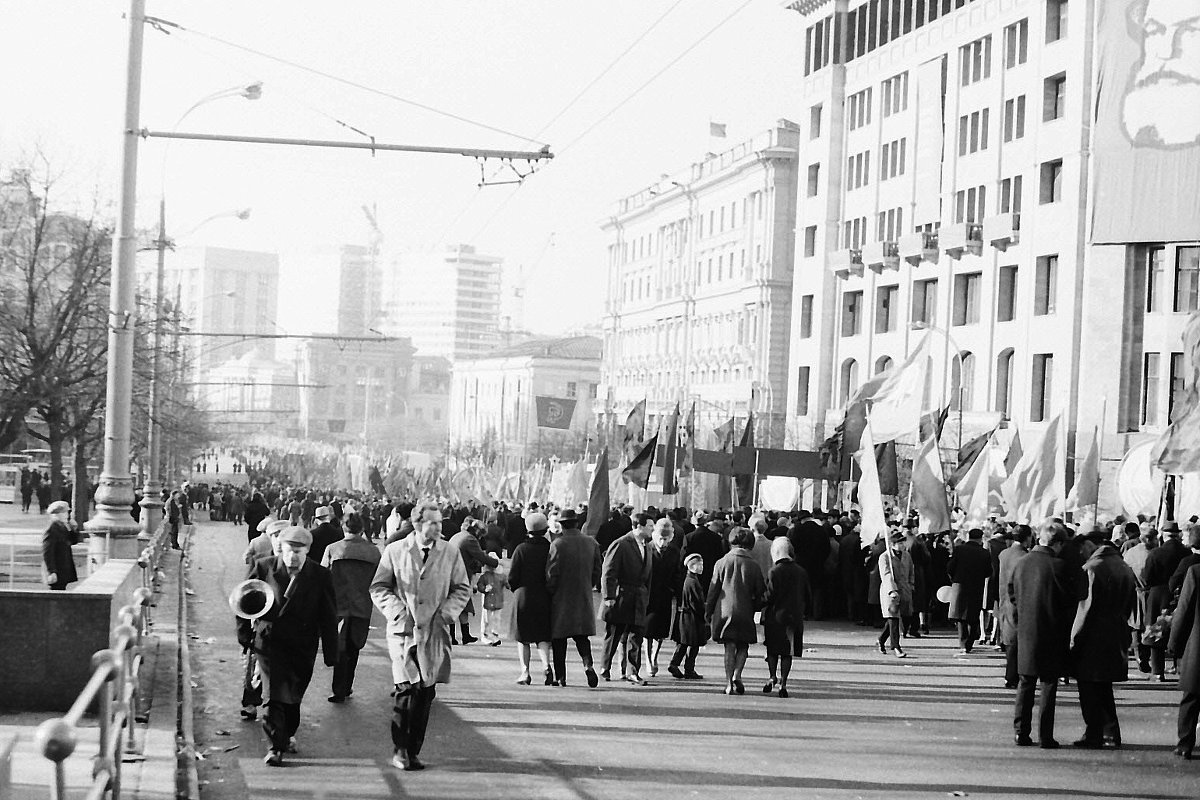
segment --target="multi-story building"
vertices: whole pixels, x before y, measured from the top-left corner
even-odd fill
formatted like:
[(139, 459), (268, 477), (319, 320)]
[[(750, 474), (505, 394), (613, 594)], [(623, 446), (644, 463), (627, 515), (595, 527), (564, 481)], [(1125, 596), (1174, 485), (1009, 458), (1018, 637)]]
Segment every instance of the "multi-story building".
[(445, 357), (416, 355), (413, 360), (413, 366), (409, 377), (406, 414), (405, 449), (411, 452), (423, 452), (435, 457), (443, 454), (447, 451), (448, 433), (449, 401), (452, 373), (451, 362)]
[[(1180, 28), (1167, 3), (1141, 4), (1149, 22), (1126, 24), (1126, 3), (1073, 0), (799, 0), (788, 5), (805, 17), (804, 74), (797, 96), (804, 128), (796, 234), (796, 272), (788, 386), (793, 446), (812, 447), (828, 434), (846, 401), (864, 380), (906, 357), (928, 328), (935, 343), (925, 405), (961, 407), (964, 427), (987, 427), (1001, 420), (1031, 436), (1061, 411), (1067, 431), (1088, 437), (1102, 425), (1108, 474), (1135, 438), (1161, 430), (1184, 371), (1180, 333), (1186, 314), (1197, 309), (1200, 228), (1198, 122), (1188, 140), (1163, 143), (1187, 125), (1130, 121), (1138, 112), (1135, 77), (1154, 59), (1138, 56), (1162, 34)], [(1159, 50), (1164, 65), (1181, 56), (1178, 46)], [(1192, 176), (1190, 187), (1171, 182), (1175, 173)], [(1197, 53), (1178, 71), (1195, 75)]]
[(442, 253), (405, 255), (397, 259), (384, 322), (381, 329), (390, 334), (408, 337), (421, 355), (435, 355), (450, 358), (469, 357), (489, 352), (499, 342), (501, 295), (501, 259), (477, 253), (471, 245), (455, 245)]
[[(536, 458), (576, 458), (585, 452), (589, 438), (597, 434), (593, 408), (600, 380), (601, 340), (591, 335), (556, 339), (539, 338), (482, 356), (454, 361), (450, 399), (449, 436), (452, 447), (465, 456), (480, 454), (487, 459), (497, 458), (514, 469)], [(574, 401), (573, 412), (564, 427), (539, 427), (537, 397)]]
[(686, 408), (694, 401), (697, 406), (697, 431), (714, 428), (733, 416), (744, 420), (750, 410), (756, 412), (760, 442), (782, 443), (786, 402), (786, 374), (791, 314), (796, 187), (800, 126), (781, 119), (776, 127), (694, 164), (618, 201), (612, 215), (600, 226), (610, 236), (601, 389), (596, 411), (611, 433), (635, 404), (647, 398), (650, 430), (680, 402)]
[(353, 245), (343, 245), (341, 251), (339, 279), (337, 329), (339, 334), (350, 336), (367, 336), (372, 328), (377, 328), (381, 321), (382, 275), (378, 260), (378, 245), (371, 246)]

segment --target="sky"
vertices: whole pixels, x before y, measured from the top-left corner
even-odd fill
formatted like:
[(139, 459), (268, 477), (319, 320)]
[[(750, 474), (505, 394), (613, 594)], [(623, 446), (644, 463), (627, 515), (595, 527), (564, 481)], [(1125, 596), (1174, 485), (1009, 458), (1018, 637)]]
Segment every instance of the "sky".
[[(280, 322), (301, 333), (331, 329), (336, 298), (336, 248), (343, 243), (366, 243), (370, 231), (363, 207), (374, 207), (386, 254), (436, 250), (462, 242), (504, 259), (509, 275), (525, 275), (525, 326), (539, 333), (558, 334), (598, 321), (603, 308), (607, 241), (599, 226), (620, 198), (771, 126), (780, 118), (800, 119), (795, 105), (803, 46), (802, 18), (778, 0), (481, 0), (313, 2), (306, 0), (149, 0), (146, 13), (184, 28), (146, 31), (140, 116), (143, 128), (212, 133), (537, 151), (546, 144), (555, 156), (519, 185), (479, 187), (480, 165), (463, 156), (318, 149), (144, 139), (139, 149), (138, 225), (155, 225), (159, 195), (167, 196), (168, 234), (182, 246), (230, 246), (281, 254)], [(57, 174), (60, 203), (85, 207), (97, 196), (115, 213), (125, 70), (127, 3), (110, 0), (0, 0), (0, 175), (37, 154)], [(256, 81), (264, 83), (260, 100), (227, 97), (191, 107), (204, 97)], [(515, 177), (489, 161), (483, 174), (501, 181)], [(710, 139), (709, 122), (726, 123), (728, 139)], [(226, 214), (242, 207), (253, 210), (245, 222)]]

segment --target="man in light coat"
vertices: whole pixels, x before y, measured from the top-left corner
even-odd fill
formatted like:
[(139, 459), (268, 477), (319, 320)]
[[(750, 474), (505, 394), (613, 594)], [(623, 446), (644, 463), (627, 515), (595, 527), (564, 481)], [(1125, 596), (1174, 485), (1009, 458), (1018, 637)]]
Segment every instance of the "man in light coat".
[(470, 599), (471, 588), (465, 567), (457, 549), (441, 539), (442, 517), (437, 505), (430, 503), (420, 507), (416, 517), (417, 527), (411, 535), (386, 547), (370, 588), (372, 600), (387, 620), (388, 649), (392, 664), (395, 698), (391, 731), (394, 750), (392, 765), (405, 770), (417, 770), (425, 768), (418, 756), (423, 744), (437, 683), (449, 683), (451, 666), (449, 629)]
[(559, 522), (562, 527), (562, 535), (551, 541), (547, 563), (547, 587), (551, 594), (551, 625), (554, 674), (556, 682), (561, 686), (566, 686), (566, 662), (567, 640), (572, 639), (583, 664), (588, 685), (593, 688), (599, 684), (594, 667), (589, 636), (595, 634), (595, 615), (593, 605), (593, 587), (599, 585), (601, 574), (601, 556), (595, 540), (580, 531), (578, 515), (570, 508), (560, 513)]
[(630, 672), (627, 679), (636, 685), (646, 685), (646, 681), (640, 675), (642, 640), (649, 595), (652, 565), (649, 543), (653, 529), (653, 521), (649, 515), (640, 512), (636, 517), (634, 529), (614, 541), (605, 554), (601, 572), (601, 594), (604, 606), (603, 617), (606, 629), (601, 677), (610, 681), (612, 661), (623, 642), (627, 648)]

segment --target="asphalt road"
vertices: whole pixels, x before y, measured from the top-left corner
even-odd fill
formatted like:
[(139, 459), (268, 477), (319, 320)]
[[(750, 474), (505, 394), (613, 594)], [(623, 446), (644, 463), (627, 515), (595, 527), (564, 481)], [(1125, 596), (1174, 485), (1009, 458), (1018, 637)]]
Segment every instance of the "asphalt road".
[(1194, 798), (1200, 796), (1200, 761), (1182, 762), (1171, 756), (1178, 693), (1173, 683), (1157, 684), (1138, 679), (1117, 688), (1125, 747), (1119, 751), (1079, 751), (1068, 746), (1083, 730), (1074, 686), (1059, 691), (1057, 738), (1067, 746), (1054, 752), (1012, 746), (1011, 692), (1002, 688), (1003, 659), (993, 652), (955, 659), (956, 641), (950, 629), (905, 645), (911, 656), (902, 662), (876, 652), (870, 631), (841, 623), (811, 623), (805, 635), (809, 651), (796, 665), (787, 700), (760, 693), (766, 674), (761, 645), (751, 649), (746, 696), (724, 696), (719, 646), (708, 645), (697, 664), (706, 681), (682, 683), (662, 674), (645, 687), (603, 682), (599, 688), (518, 686), (515, 646), (455, 648), (453, 683), (439, 687), (423, 758), (429, 769), (416, 774), (390, 767), (390, 672), (379, 618), (360, 660), (354, 696), (342, 706), (327, 703), (331, 671), (319, 665), (303, 707), (298, 752), (281, 769), (264, 766), (265, 739), (258, 724), (242, 722), (238, 715), (241, 677), (233, 621), (224, 597), (243, 575), (244, 528), (202, 521), (198, 526), (193, 549), (191, 614), (197, 748), (205, 757), (199, 764), (203, 800), (254, 798), (459, 798), (481, 800), (652, 798), (945, 798)]

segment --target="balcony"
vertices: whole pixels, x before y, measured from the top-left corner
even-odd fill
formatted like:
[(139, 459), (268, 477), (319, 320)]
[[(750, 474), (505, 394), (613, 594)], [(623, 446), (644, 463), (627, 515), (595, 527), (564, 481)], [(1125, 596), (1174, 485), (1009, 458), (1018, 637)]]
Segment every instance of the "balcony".
[(942, 250), (950, 257), (957, 260), (967, 253), (978, 256), (982, 251), (982, 225), (975, 223), (959, 223), (945, 226), (941, 229), (940, 242)]
[(939, 255), (938, 244), (938, 232), (919, 232), (901, 237), (899, 241), (898, 250), (899, 256), (911, 265), (915, 267), (920, 265), (922, 261), (936, 263)]
[(862, 260), (866, 267), (877, 273), (881, 273), (885, 269), (899, 270), (899, 250), (897, 242), (874, 242), (864, 246), (862, 252)]
[(845, 279), (852, 275), (860, 277), (863, 273), (862, 251), (857, 249), (843, 249), (832, 252), (829, 257), (829, 269), (839, 277)]
[(984, 220), (984, 240), (994, 247), (1002, 252), (1019, 243), (1020, 219), (1020, 213), (1012, 212), (989, 217)]

